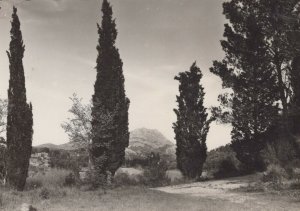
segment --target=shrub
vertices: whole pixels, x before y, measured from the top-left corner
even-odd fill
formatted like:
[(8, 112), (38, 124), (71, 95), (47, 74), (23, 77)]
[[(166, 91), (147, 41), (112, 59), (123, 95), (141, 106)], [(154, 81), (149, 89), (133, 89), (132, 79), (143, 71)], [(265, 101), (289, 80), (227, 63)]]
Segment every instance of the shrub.
[(212, 175), (217, 178), (221, 178), (235, 176), (239, 176), (243, 174), (245, 174), (243, 167), (239, 160), (236, 158), (236, 154), (232, 149), (230, 145), (228, 144), (229, 145), (219, 147), (219, 148), (209, 151), (208, 154), (206, 161), (203, 167), (204, 171), (207, 171), (208, 175)]
[(284, 168), (283, 168), (279, 165), (272, 164), (268, 166), (266, 171), (264, 173), (262, 179), (263, 182), (280, 183), (282, 183), (283, 179), (287, 178), (288, 176)]
[(27, 177), (26, 188), (28, 190), (29, 190), (33, 188), (34, 190), (35, 186), (40, 187), (44, 187), (48, 188), (55, 187), (62, 187), (64, 186), (66, 177), (71, 173), (70, 171), (61, 169), (50, 169), (49, 171), (45, 172), (39, 172), (33, 176), (28, 178)]
[(295, 180), (297, 181), (294, 181), (291, 183), (289, 188), (291, 189), (298, 190), (300, 189), (300, 181), (299, 180)]
[(214, 177), (217, 178), (225, 178), (229, 177), (238, 176), (240, 173), (234, 161), (231, 157), (228, 157), (221, 161), (221, 163), (219, 165), (218, 170), (214, 173)]
[(132, 177), (126, 173), (122, 173), (124, 172), (117, 174), (114, 179), (115, 185), (118, 186), (133, 186), (140, 185), (141, 181), (141, 177), (136, 178)]
[(67, 186), (72, 186), (76, 184), (76, 179), (74, 173), (72, 173), (72, 172), (68, 174), (65, 178), (65, 180), (64, 185)]
[(149, 156), (148, 161), (149, 159), (149, 164), (145, 171), (144, 171), (142, 179), (145, 185), (154, 186), (162, 186), (170, 184), (170, 179), (167, 177), (166, 172), (168, 169), (167, 163), (163, 160), (161, 160), (159, 154), (151, 153)]
[(50, 198), (50, 192), (47, 188), (43, 187), (40, 191), (39, 195), (41, 199), (45, 199), (43, 200), (48, 199)]
[(283, 180), (287, 178), (288, 178), (288, 174), (286, 172), (284, 168), (283, 168), (279, 165), (278, 165), (273, 164), (268, 166), (266, 171), (263, 174), (262, 180), (264, 183), (268, 183), (268, 188), (276, 190), (282, 190), (284, 187)]
[(25, 189), (27, 190), (31, 190), (39, 188), (43, 186), (42, 182), (39, 178), (35, 177), (33, 178), (29, 178), (27, 179)]
[(243, 187), (240, 189), (246, 192), (263, 192), (265, 191), (265, 187), (263, 183), (261, 182), (255, 182), (257, 183), (248, 184), (248, 185), (249, 186)]
[(4, 204), (3, 195), (0, 191), (0, 206), (1, 208)]

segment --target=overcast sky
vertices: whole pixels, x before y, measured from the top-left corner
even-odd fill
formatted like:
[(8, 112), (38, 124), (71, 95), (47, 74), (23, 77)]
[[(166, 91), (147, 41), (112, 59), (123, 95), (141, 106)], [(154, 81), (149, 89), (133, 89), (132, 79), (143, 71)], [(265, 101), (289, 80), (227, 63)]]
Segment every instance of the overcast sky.
[[(142, 127), (159, 129), (169, 140), (174, 141), (174, 135), (171, 123), (177, 119), (172, 109), (176, 107), (175, 97), (178, 92), (178, 82), (173, 79), (179, 72), (188, 70), (195, 60), (205, 76), (202, 81), (206, 92), (205, 101), (206, 106), (218, 105), (217, 96), (222, 91), (220, 79), (209, 72), (213, 60), (223, 58), (223, 53), (219, 42), (222, 37), (225, 20), (222, 14), (222, 0), (110, 0), (116, 20), (118, 32), (117, 45), (124, 64), (125, 86), (127, 94), (131, 101), (129, 113), (129, 122), (130, 130)], [(74, 93), (83, 98), (85, 102), (89, 101), (93, 92), (93, 87), (96, 77), (95, 63), (96, 59), (97, 32), (96, 23), (101, 21), (101, 0), (0, 0), (1, 9), (0, 14), (0, 96), (3, 98), (7, 96), (8, 81), (9, 77), (8, 60), (5, 52), (8, 48), (10, 39), (9, 35), (12, 7), (13, 3), (18, 9), (25, 48), (24, 66), (26, 78), (27, 98), (33, 103), (34, 125), (34, 145), (50, 142), (56, 144), (64, 143), (69, 140), (60, 125), (68, 116), (68, 110), (71, 106), (70, 96)], [(230, 142), (230, 127), (226, 126), (213, 124), (207, 139), (208, 148), (211, 149)]]

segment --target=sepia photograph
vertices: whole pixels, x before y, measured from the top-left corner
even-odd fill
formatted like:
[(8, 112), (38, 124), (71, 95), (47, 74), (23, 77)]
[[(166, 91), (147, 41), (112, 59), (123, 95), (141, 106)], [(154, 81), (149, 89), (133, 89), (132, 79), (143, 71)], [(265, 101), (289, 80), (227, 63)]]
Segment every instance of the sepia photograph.
[(300, 0), (0, 0), (0, 211), (246, 211), (300, 211)]

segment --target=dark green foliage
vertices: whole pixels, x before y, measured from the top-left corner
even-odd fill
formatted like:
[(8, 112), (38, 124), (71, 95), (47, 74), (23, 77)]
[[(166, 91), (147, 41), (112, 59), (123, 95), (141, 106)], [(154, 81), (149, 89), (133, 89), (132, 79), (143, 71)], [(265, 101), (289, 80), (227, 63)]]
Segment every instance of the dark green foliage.
[(5, 155), (6, 147), (0, 144), (0, 183), (1, 183), (5, 176)]
[(174, 109), (177, 116), (177, 122), (173, 124), (177, 146), (176, 152), (177, 158), (177, 167), (183, 174), (185, 177), (192, 178), (200, 177), (202, 172), (202, 168), (207, 156), (206, 138), (211, 120), (207, 120), (207, 115), (206, 109), (203, 105), (204, 95), (205, 95), (204, 90), (200, 83), (202, 76), (202, 74), (200, 70), (195, 63), (191, 66), (190, 71), (183, 72), (174, 78), (179, 81), (179, 97), (177, 95), (178, 109)]
[(50, 197), (50, 192), (48, 188), (44, 187), (40, 190), (39, 197), (44, 200), (51, 198)]
[(145, 185), (154, 187), (168, 185), (170, 184), (170, 179), (167, 177), (166, 172), (168, 168), (166, 161), (162, 160), (159, 154), (157, 153), (155, 153), (151, 152), (147, 159), (148, 163), (143, 174), (142, 181)]
[(26, 99), (25, 77), (22, 60), (24, 55), (25, 46), (23, 45), (22, 34), (20, 30), (20, 24), (16, 7), (13, 10), (12, 18), (11, 39), (8, 55), (10, 66), (10, 76), (8, 94), (8, 104), (7, 127), (7, 155), (6, 159), (7, 167), (7, 183), (18, 190), (23, 190), (25, 185), (29, 164), (29, 160), (31, 155), (32, 145), (33, 125), (32, 108), (31, 104), (27, 104)]
[(293, 95), (291, 104), (291, 108), (290, 117), (292, 121), (292, 132), (297, 135), (300, 135), (300, 56), (298, 56), (293, 59), (291, 71), (291, 84), (293, 91)]
[(260, 156), (262, 159), (264, 166), (268, 166), (272, 164), (280, 165), (282, 166), (286, 166), (293, 162), (294, 160), (299, 158), (299, 146), (297, 146), (297, 143), (295, 139), (295, 136), (290, 133), (290, 132), (286, 130), (286, 128), (279, 123), (278, 123), (274, 126), (268, 129), (265, 133), (260, 136), (261, 140), (265, 140), (263, 141), (266, 142), (266, 147), (261, 151)]
[(102, 10), (103, 14), (101, 28), (98, 24), (99, 42), (97, 48), (98, 52), (97, 65), (97, 78), (94, 87), (92, 114), (92, 143), (90, 148), (91, 156), (91, 160), (93, 164), (94, 170), (105, 177), (109, 171), (113, 176), (116, 170), (121, 166), (124, 161), (125, 155), (125, 148), (128, 147), (129, 142), (128, 121), (128, 115), (129, 101), (125, 94), (124, 83), (124, 79), (122, 67), (123, 65), (118, 50), (115, 46), (115, 42), (117, 35), (116, 25), (114, 20), (112, 18), (112, 9), (107, 0), (103, 0)]
[(221, 161), (221, 162), (218, 168), (218, 171), (214, 173), (214, 177), (217, 178), (225, 178), (230, 177), (239, 176), (240, 174), (239, 170), (235, 164), (235, 161), (230, 157), (228, 157)]
[(68, 174), (65, 178), (64, 186), (74, 186), (76, 183), (76, 178), (74, 174), (74, 172), (73, 174), (72, 172)]
[(209, 151), (207, 157), (206, 161), (204, 165), (203, 170), (208, 172), (208, 175), (212, 175), (216, 178), (221, 178), (237, 176), (243, 175), (245, 173), (243, 167), (239, 161), (236, 157), (236, 153), (233, 150), (229, 144), (228, 145), (219, 147), (219, 148)]
[(79, 151), (75, 151), (55, 150), (50, 150), (49, 153), (50, 163), (50, 167), (53, 168), (70, 170), (72, 171), (78, 176), (80, 169), (84, 167), (87, 167), (89, 162), (89, 156), (87, 155), (85, 150)]
[(223, 95), (219, 97), (222, 107), (230, 111), (227, 118), (232, 125), (232, 146), (237, 155), (237, 158), (250, 170), (262, 170), (264, 167), (261, 161), (260, 154), (261, 150), (265, 147), (265, 142), (260, 135), (267, 131), (274, 123), (278, 118), (278, 107), (276, 103), (280, 98), (280, 89), (277, 76), (274, 70), (274, 66), (271, 62), (273, 58), (266, 40), (265, 30), (264, 25), (265, 23), (258, 19), (262, 8), (254, 1), (233, 0), (223, 4), (224, 13), (230, 24), (225, 24), (225, 28), (224, 37), (227, 39), (220, 42), (226, 55), (222, 62), (214, 61), (214, 67), (210, 70), (222, 79), (224, 88), (230, 88), (232, 93)]

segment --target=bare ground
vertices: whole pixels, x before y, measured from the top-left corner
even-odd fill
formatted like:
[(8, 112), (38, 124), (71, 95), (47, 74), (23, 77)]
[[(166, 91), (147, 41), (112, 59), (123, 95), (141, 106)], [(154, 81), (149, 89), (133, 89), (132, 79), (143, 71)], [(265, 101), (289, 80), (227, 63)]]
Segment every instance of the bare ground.
[[(182, 211), (218, 211), (261, 210), (263, 211), (268, 210), (272, 211), (281, 210), (300, 210), (300, 205), (299, 198), (290, 196), (288, 192), (277, 192), (273, 193), (267, 192), (248, 193), (240, 187), (247, 187), (249, 183), (258, 180), (255, 176), (237, 178), (202, 182), (151, 189), (144, 187), (133, 187), (129, 186), (120, 187), (110, 190), (105, 193), (101, 190), (95, 191), (83, 191), (76, 188), (55, 188), (49, 189), (50, 194), (48, 199), (41, 199), (40, 195), (41, 189), (22, 192), (6, 191), (0, 189), (0, 197), (2, 202), (0, 204), (0, 210), (9, 211), (18, 211), (23, 203), (31, 204), (39, 210), (56, 211), (107, 211), (119, 210), (126, 211), (149, 211)], [(298, 196), (300, 196), (298, 189)]]
[[(239, 211), (239, 204), (244, 208), (241, 209), (252, 210), (300, 210), (300, 198), (295, 197), (295, 191), (286, 191), (264, 192), (252, 192), (250, 193), (246, 191), (248, 186), (258, 179), (256, 174), (251, 176), (241, 177), (228, 179), (200, 182), (190, 184), (186, 184), (164, 187), (159, 188), (155, 188), (155, 190), (171, 194), (181, 195), (187, 197), (202, 199), (210, 199), (216, 202), (222, 201), (232, 204), (231, 208), (237, 208)], [(224, 208), (220, 208), (220, 210), (227, 210), (225, 206)]]

